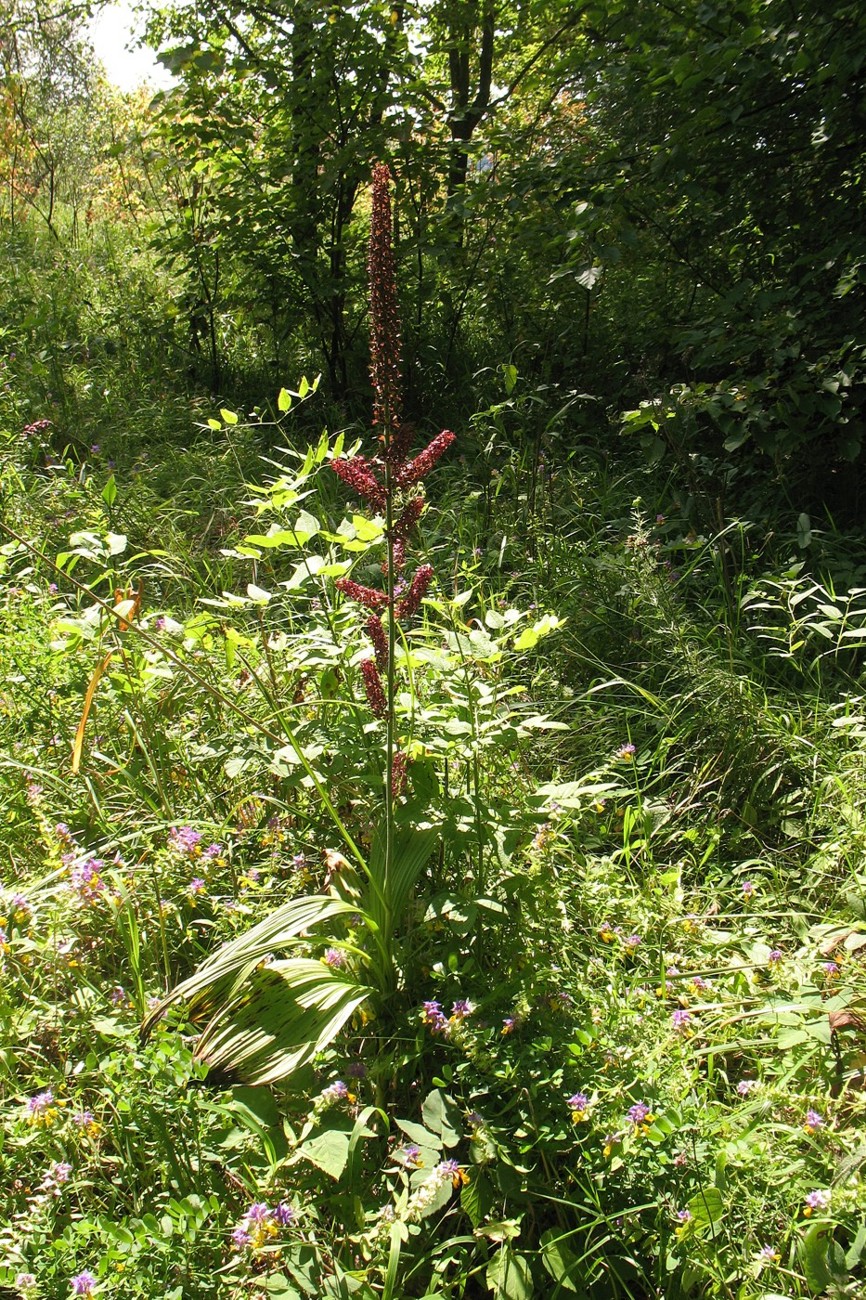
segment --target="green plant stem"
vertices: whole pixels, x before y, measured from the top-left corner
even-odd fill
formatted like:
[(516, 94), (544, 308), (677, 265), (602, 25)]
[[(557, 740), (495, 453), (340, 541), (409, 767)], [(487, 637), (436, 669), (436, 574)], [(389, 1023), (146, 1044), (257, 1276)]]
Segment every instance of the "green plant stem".
[[(384, 877), (382, 884), (383, 900), (386, 911), (385, 937), (390, 949), (392, 936), (393, 922), (389, 903), (393, 873), (395, 828), (394, 814), (393, 764), (395, 749), (395, 711), (396, 679), (395, 656), (397, 632), (394, 602), (395, 576), (394, 570), (393, 505), (393, 479), (389, 455), (391, 438), (390, 413), (385, 409), (385, 490), (386, 556), (387, 628), (388, 658), (386, 669), (386, 700), (387, 704), (385, 770), (385, 854)], [(390, 981), (394, 975), (390, 969), (386, 976)]]

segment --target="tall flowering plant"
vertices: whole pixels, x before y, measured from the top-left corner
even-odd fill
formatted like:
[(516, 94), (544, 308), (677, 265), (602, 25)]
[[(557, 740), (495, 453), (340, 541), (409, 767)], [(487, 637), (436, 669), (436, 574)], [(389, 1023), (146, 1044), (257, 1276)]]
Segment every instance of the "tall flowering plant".
[[(379, 437), (375, 454), (333, 458), (332, 469), (383, 519), (386, 548), (382, 586), (373, 588), (344, 575), (335, 581), (340, 593), (366, 610), (365, 631), (369, 648), (359, 668), (371, 713), (386, 724), (385, 798), (381, 822), (355, 885), (349, 879), (358, 873), (338, 853), (331, 853), (334, 882), (328, 894), (293, 899), (215, 953), (160, 1001), (144, 1024), (146, 1034), (171, 1003), (186, 999), (192, 1013), (208, 1018), (197, 1045), (196, 1057), (212, 1066), (234, 1068), (252, 1084), (284, 1078), (328, 1046), (358, 1011), (370, 1017), (398, 985), (396, 936), (414, 886), (439, 840), (434, 824), (398, 821), (394, 810), (407, 778), (408, 755), (398, 745), (395, 716), (396, 648), (400, 627), (415, 617), (433, 578), (433, 567), (423, 563), (407, 578), (407, 549), (425, 506), (423, 481), (456, 437), (450, 430), (441, 431), (422, 451), (412, 456), (413, 430), (402, 416), (399, 315), (391, 235), (390, 173), (382, 164), (374, 170), (369, 268), (371, 292), (371, 373), (374, 396), (373, 426)], [(273, 959), (279, 951), (289, 951), (287, 959)]]
[(337, 578), (335, 587), (370, 613), (364, 625), (372, 653), (361, 662), (361, 675), (372, 714), (386, 721), (386, 873), (393, 855), (393, 801), (402, 791), (406, 779), (407, 757), (396, 745), (394, 709), (397, 627), (415, 616), (434, 576), (432, 566), (422, 563), (408, 581), (405, 577), (408, 545), (425, 507), (424, 480), (456, 437), (449, 429), (441, 432), (418, 454), (410, 457), (414, 429), (402, 416), (400, 322), (391, 231), (390, 171), (384, 163), (374, 168), (370, 246), (368, 263), (371, 313), (371, 377), (374, 395), (373, 426), (378, 430), (379, 450), (372, 459), (360, 454), (332, 460), (331, 465), (340, 478), (385, 519), (386, 554), (383, 589), (364, 586), (349, 577)]

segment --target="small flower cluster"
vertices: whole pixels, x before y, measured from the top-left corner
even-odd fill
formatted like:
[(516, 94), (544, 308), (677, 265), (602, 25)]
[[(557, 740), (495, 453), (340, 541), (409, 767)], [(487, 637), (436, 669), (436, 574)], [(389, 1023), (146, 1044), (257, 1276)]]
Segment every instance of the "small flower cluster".
[(28, 1122), (35, 1127), (51, 1128), (56, 1121), (59, 1111), (52, 1091), (48, 1089), (28, 1099), (27, 1105)]
[(264, 1202), (258, 1202), (251, 1205), (232, 1232), (232, 1241), (236, 1248), (254, 1253), (260, 1251), (280, 1236), (282, 1230), (294, 1223), (297, 1218), (293, 1208), (283, 1201), (272, 1207)]
[(85, 1270), (71, 1278), (70, 1283), (73, 1295), (87, 1297), (92, 1296), (97, 1285), (97, 1278), (90, 1270)]
[(313, 1109), (317, 1113), (329, 1108), (343, 1101), (354, 1104), (356, 1097), (349, 1089), (345, 1082), (338, 1079), (324, 1089), (314, 1100)]
[(457, 1189), (469, 1183), (469, 1175), (455, 1159), (447, 1159), (434, 1166), (430, 1173), (411, 1194), (399, 1214), (389, 1205), (381, 1212), (375, 1233), (386, 1237), (390, 1232), (391, 1226), (398, 1218), (402, 1222), (410, 1223), (422, 1220), (432, 1208), (441, 1189), (450, 1182), (453, 1188)]
[(567, 1105), (571, 1112), (572, 1122), (576, 1124), (587, 1121), (589, 1117), (589, 1099), (584, 1093), (576, 1093), (567, 1100)]
[(655, 1119), (654, 1115), (647, 1104), (641, 1101), (633, 1105), (628, 1112), (628, 1118), (635, 1133), (646, 1136)]
[(462, 1023), (474, 1010), (473, 1004), (465, 999), (459, 999), (453, 1003), (450, 1016), (445, 1015), (439, 1002), (434, 1000), (423, 1002), (421, 1012), (421, 1021), (424, 1026), (430, 1029), (434, 1036), (450, 1037), (455, 1027)]
[(421, 1149), (415, 1144), (408, 1144), (396, 1149), (393, 1154), (393, 1158), (401, 1165), (406, 1168), (413, 1169), (422, 1168), (424, 1163), (421, 1157)]
[(96, 903), (107, 887), (102, 873), (106, 870), (104, 860), (94, 857), (88, 857), (83, 860), (69, 862), (69, 887), (77, 896), (80, 902), (89, 905)]
[(626, 935), (620, 925), (613, 926), (609, 922), (605, 922), (599, 929), (599, 936), (604, 943), (612, 944), (619, 941), (628, 954), (635, 952), (642, 942), (641, 936), (635, 933)]
[(40, 1185), (39, 1191), (50, 1196), (59, 1196), (63, 1185), (68, 1182), (72, 1172), (72, 1165), (67, 1162), (53, 1162), (46, 1172)]
[(45, 418), (34, 421), (26, 426), (21, 430), (24, 437), (35, 437), (45, 432), (52, 427), (52, 420)]
[(816, 1210), (823, 1210), (828, 1208), (830, 1204), (831, 1198), (830, 1192), (822, 1189), (817, 1189), (810, 1192), (805, 1196), (803, 1212), (804, 1217), (811, 1217)]
[(170, 827), (168, 838), (168, 849), (178, 856), (193, 859), (215, 860), (220, 858), (223, 852), (222, 846), (215, 843), (204, 846), (202, 833), (188, 826)]
[(72, 1122), (79, 1131), (88, 1137), (93, 1138), (97, 1137), (101, 1131), (101, 1126), (96, 1120), (92, 1112), (88, 1110), (84, 1110), (72, 1114)]
[(347, 955), (341, 950), (330, 946), (324, 953), (321, 959), (324, 964), (329, 968), (333, 970), (339, 970), (344, 969), (347, 965)]
[(0, 918), (0, 927), (10, 926), (14, 925), (22, 929), (29, 927), (34, 917), (34, 908), (27, 898), (21, 894), (14, 894), (4, 906), (3, 914)]

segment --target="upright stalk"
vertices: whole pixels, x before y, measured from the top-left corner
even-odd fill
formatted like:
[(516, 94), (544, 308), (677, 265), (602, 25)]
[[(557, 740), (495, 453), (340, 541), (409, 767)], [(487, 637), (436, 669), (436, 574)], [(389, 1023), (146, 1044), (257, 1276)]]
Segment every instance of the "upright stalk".
[(345, 576), (336, 581), (337, 589), (370, 611), (365, 628), (374, 654), (361, 662), (361, 674), (371, 712), (385, 723), (384, 859), (380, 880), (372, 882), (380, 902), (382, 940), (390, 947), (402, 902), (395, 873), (396, 809), (406, 782), (408, 757), (400, 747), (396, 716), (397, 679), (395, 658), (400, 624), (416, 614), (433, 576), (431, 565), (420, 565), (407, 587), (399, 579), (406, 562), (406, 546), (425, 506), (421, 482), (455, 437), (450, 431), (442, 431), (415, 459), (408, 459), (413, 431), (402, 419), (400, 360), (400, 327), (393, 251), (389, 169), (380, 163), (374, 170), (369, 262), (371, 318), (371, 377), (374, 394), (373, 424), (379, 431), (379, 453), (369, 459), (362, 455), (331, 461), (333, 470), (384, 517), (386, 547), (383, 590), (366, 587)]

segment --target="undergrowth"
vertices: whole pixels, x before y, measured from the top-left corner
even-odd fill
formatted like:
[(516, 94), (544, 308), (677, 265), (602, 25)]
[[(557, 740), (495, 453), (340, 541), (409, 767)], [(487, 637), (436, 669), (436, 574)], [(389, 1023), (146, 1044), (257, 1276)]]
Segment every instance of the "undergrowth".
[[(145, 341), (149, 307), (137, 306), (123, 366), (92, 340), (117, 330), (116, 305), (93, 296), (86, 354), (64, 346), (85, 336), (76, 289), (31, 254), (26, 312), (7, 335), (1, 413), (3, 522), (0, 620), (3, 871), (0, 1006), (3, 1204), (1, 1284), (10, 1295), (440, 1297), (834, 1297), (862, 1295), (866, 1199), (862, 1183), (866, 786), (866, 698), (860, 678), (857, 574), (843, 591), (817, 549), (798, 572), (786, 538), (773, 547), (740, 520), (704, 537), (680, 511), (674, 489), (593, 450), (564, 451), (575, 405), (512, 404), (527, 437), (513, 438), (496, 407), (478, 416), (435, 482), (413, 546), (436, 577), (390, 644), (396, 673), (391, 717), (371, 709), (368, 616), (346, 593), (380, 588), (388, 528), (379, 513), (349, 502), (329, 467), (355, 444), (356, 430), (304, 437), (317, 409), (313, 382), (267, 396), (254, 414), (189, 396), (161, 370)], [(288, 1081), (254, 1082), (236, 1035), (287, 1031), (287, 971), (338, 1000), (363, 989), (335, 1032), (295, 1059)], [(388, 935), (369, 895), (388, 800), (399, 851), (416, 855), (416, 879)], [(304, 900), (311, 909), (274, 962), (275, 929), (255, 948), (249, 936)], [(235, 942), (246, 956), (226, 984), (195, 982)], [(141, 1040), (139, 1027), (183, 980), (191, 996)], [(388, 726), (405, 757), (405, 788), (382, 758)]]

